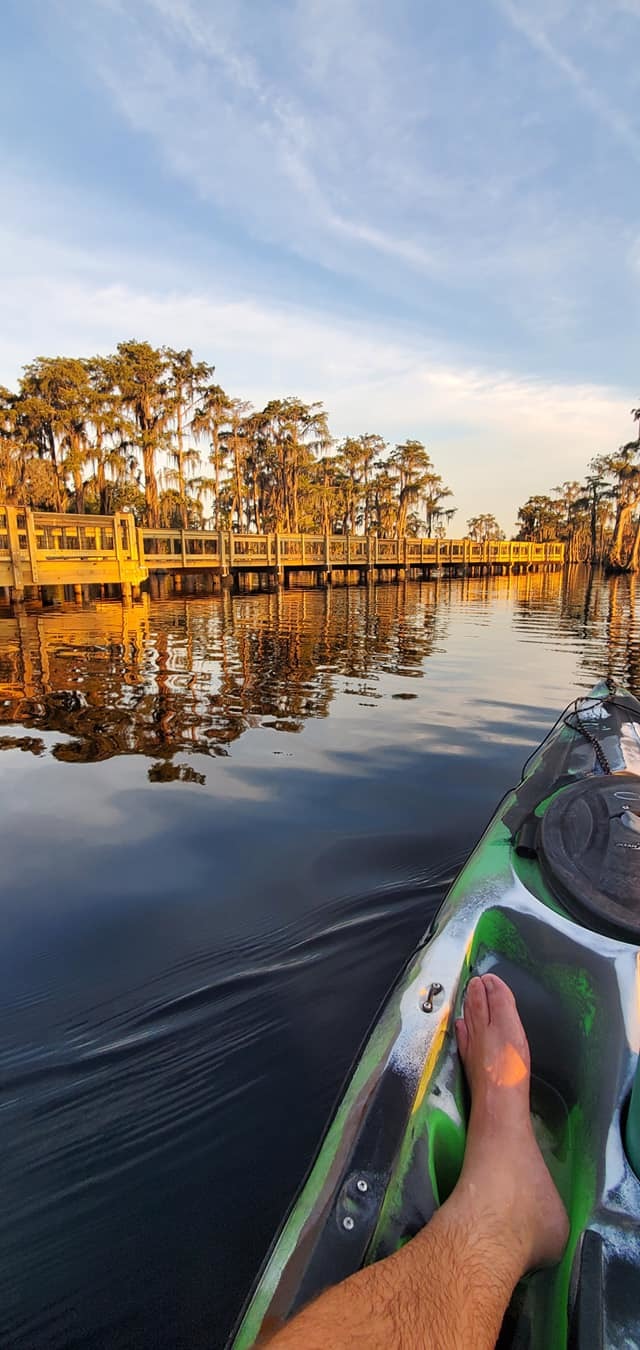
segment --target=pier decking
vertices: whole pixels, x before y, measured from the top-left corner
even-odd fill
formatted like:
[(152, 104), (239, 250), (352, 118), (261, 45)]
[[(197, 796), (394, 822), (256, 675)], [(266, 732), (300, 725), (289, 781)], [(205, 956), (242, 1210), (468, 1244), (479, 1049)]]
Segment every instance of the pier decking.
[(12, 602), (20, 602), (29, 592), (60, 599), (59, 588), (71, 587), (77, 601), (88, 597), (87, 587), (98, 586), (103, 595), (116, 586), (125, 599), (133, 597), (146, 582), (152, 594), (163, 594), (168, 577), (179, 591), (185, 577), (200, 576), (203, 586), (239, 585), (242, 578), (257, 578), (256, 584), (287, 585), (300, 574), (300, 580), (325, 585), (335, 581), (369, 581), (399, 579), (410, 576), (427, 578), (435, 572), (462, 574), (503, 573), (562, 567), (564, 560), (564, 545), (555, 541), (541, 544), (519, 541), (477, 543), (469, 539), (381, 538), (376, 536), (284, 534), (242, 535), (228, 531), (164, 530), (137, 527), (132, 515), (125, 513), (107, 516), (34, 512), (0, 505), (0, 584)]

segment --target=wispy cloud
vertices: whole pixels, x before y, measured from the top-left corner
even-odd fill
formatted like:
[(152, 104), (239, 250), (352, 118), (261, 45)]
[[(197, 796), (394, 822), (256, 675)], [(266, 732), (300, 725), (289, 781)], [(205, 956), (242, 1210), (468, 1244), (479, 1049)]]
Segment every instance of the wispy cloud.
[[(529, 129), (520, 104), (520, 81), (529, 74), (500, 59), (501, 43), (476, 67), (472, 48), (458, 48), (456, 34), (412, 4), (402, 6), (395, 23), (384, 5), (365, 5), (359, 0), (294, 0), (286, 7), (240, 0), (231, 7), (218, 0), (102, 0), (96, 11), (73, 10), (85, 59), (109, 91), (117, 110), (192, 194), (239, 224), (247, 236), (406, 304), (415, 304), (417, 283), (429, 310), (443, 312), (443, 288), (467, 292), (466, 309), (485, 306), (487, 328), (505, 318), (536, 341), (553, 330), (567, 342), (580, 330), (585, 282), (607, 250), (612, 225), (582, 201), (572, 211), (544, 166), (556, 156), (554, 134), (542, 150), (540, 109)], [(498, 0), (500, 11), (526, 39), (528, 47), (550, 62), (634, 153), (638, 147), (632, 128), (515, 0)], [(410, 42), (419, 11), (424, 29), (421, 41)]]
[[(565, 53), (552, 41), (532, 6), (526, 8), (510, 0), (496, 0), (498, 7), (517, 31), (521, 34), (534, 50), (553, 66), (569, 84), (577, 96), (631, 153), (634, 159), (640, 163), (640, 134), (635, 126), (597, 87), (593, 80)], [(631, 13), (640, 13), (640, 7), (633, 4), (633, 0), (626, 0), (625, 6)]]
[[(525, 481), (542, 490), (560, 476), (577, 476), (591, 453), (624, 438), (627, 412), (639, 393), (619, 388), (635, 376), (630, 288), (638, 285), (636, 78), (631, 63), (639, 0), (580, 0), (461, 0), (453, 7), (373, 0), (98, 0), (87, 6), (55, 0), (38, 61), (31, 62), (14, 164), (0, 171), (6, 249), (0, 272), (5, 315), (0, 340), (5, 380), (37, 350), (92, 351), (133, 333), (195, 349), (216, 363), (222, 382), (259, 400), (279, 391), (326, 399), (337, 433), (369, 427), (394, 440), (411, 433), (426, 439), (457, 492), (461, 513), (479, 503), (489, 474), (509, 513)], [(70, 132), (91, 97), (90, 148), (81, 153)], [(57, 60), (67, 73), (54, 109), (40, 92)], [(24, 0), (21, 9), (38, 12), (38, 0)]]
[[(308, 308), (264, 303), (215, 290), (172, 288), (158, 278), (155, 286), (113, 280), (113, 260), (94, 257), (92, 270), (86, 261), (84, 275), (71, 269), (69, 257), (48, 247), (29, 272), (26, 257), (38, 258), (37, 240), (31, 239), (17, 279), (1, 276), (5, 316), (0, 343), (0, 382), (14, 384), (21, 365), (35, 354), (31, 315), (38, 310), (38, 351), (88, 354), (112, 348), (123, 336), (135, 335), (178, 347), (189, 346), (216, 365), (217, 376), (228, 389), (261, 404), (273, 395), (293, 393), (326, 402), (335, 436), (366, 430), (379, 431), (391, 441), (411, 435), (424, 439), (455, 494), (461, 522), (485, 502), (510, 528), (523, 491), (546, 491), (557, 480), (582, 476), (589, 456), (624, 438), (633, 392), (591, 383), (545, 381), (447, 356), (430, 341), (358, 321), (349, 322), (310, 312)], [(22, 244), (6, 238), (2, 241), (19, 257)], [(137, 259), (129, 258), (126, 271), (134, 278)], [(487, 463), (501, 466), (495, 471), (487, 478)]]

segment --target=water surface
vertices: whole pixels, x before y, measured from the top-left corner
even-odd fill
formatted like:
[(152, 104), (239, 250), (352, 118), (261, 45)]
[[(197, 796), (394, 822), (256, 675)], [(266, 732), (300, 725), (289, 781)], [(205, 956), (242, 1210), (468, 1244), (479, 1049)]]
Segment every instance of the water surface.
[(640, 695), (640, 635), (633, 578), (604, 579), (573, 572), (314, 591), (192, 597), (171, 602), (0, 612), (0, 736), (2, 941), (0, 951), (0, 1099), (4, 1182), (0, 1248), (0, 1344), (26, 1350), (36, 1346), (158, 1350), (220, 1346), (274, 1231), (312, 1157), (334, 1098), (373, 1015), (501, 796), (562, 706), (605, 673), (627, 681)]

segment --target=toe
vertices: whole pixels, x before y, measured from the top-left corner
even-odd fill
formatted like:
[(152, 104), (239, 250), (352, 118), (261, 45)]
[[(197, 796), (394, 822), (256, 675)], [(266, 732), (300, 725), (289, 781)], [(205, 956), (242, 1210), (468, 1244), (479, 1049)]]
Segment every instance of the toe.
[(490, 1021), (492, 1026), (504, 1041), (515, 1049), (523, 1063), (528, 1067), (530, 1063), (530, 1056), (527, 1038), (518, 1011), (515, 998), (510, 988), (498, 976), (491, 974), (481, 977), (487, 1000)]
[(489, 1021), (498, 1023), (513, 1022), (514, 1016), (518, 1017), (514, 995), (506, 983), (499, 977), (494, 974), (488, 974), (481, 977), (487, 1001)]
[(489, 1011), (487, 993), (482, 979), (478, 977), (473, 977), (468, 984), (465, 996), (464, 1009), (464, 1017), (468, 1034), (472, 1035), (489, 1024)]

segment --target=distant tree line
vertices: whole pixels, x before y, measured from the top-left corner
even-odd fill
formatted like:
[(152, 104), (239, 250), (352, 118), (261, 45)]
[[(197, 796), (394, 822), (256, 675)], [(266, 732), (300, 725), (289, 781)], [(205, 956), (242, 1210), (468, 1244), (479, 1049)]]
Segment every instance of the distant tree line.
[(16, 392), (0, 386), (0, 501), (56, 511), (109, 514), (126, 508), (149, 527), (230, 529), (240, 532), (376, 532), (382, 535), (441, 534), (454, 513), (451, 496), (422, 441), (409, 439), (391, 449), (380, 435), (367, 433), (334, 442), (323, 406), (293, 397), (271, 400), (261, 411), (230, 395), (216, 381), (214, 368), (185, 351), (130, 340), (119, 343), (114, 353), (93, 358), (39, 357), (26, 366)]
[(566, 481), (549, 495), (532, 496), (519, 508), (518, 517), (520, 539), (543, 541), (557, 539), (566, 541), (569, 561), (603, 564), (611, 571), (637, 571), (640, 567), (640, 407), (630, 411), (637, 428), (635, 436), (616, 451), (595, 456), (589, 463), (588, 472), (583, 481)]

